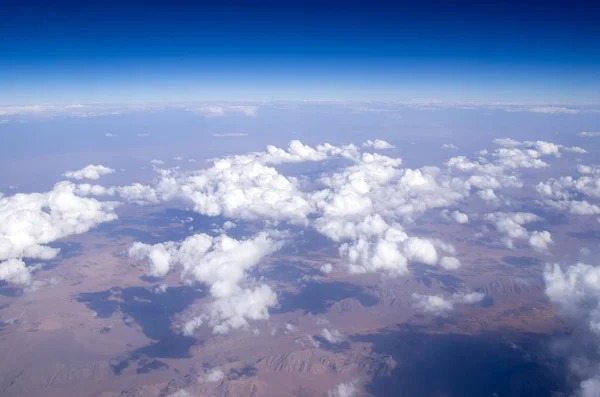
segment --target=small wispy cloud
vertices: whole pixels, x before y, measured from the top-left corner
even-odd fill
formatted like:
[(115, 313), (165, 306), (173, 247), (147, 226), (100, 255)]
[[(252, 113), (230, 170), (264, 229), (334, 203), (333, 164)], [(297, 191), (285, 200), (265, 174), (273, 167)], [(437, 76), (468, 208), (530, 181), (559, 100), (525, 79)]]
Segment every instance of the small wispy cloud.
[(190, 112), (199, 113), (204, 115), (208, 117), (220, 117), (224, 116), (228, 113), (240, 113), (246, 116), (256, 116), (258, 107), (254, 105), (228, 105), (210, 104), (190, 107), (184, 109)]
[(110, 133), (105, 133), (105, 136), (108, 137), (115, 137), (118, 135)]
[(211, 136), (218, 137), (244, 137), (249, 135), (246, 133), (216, 133)]
[(600, 137), (600, 132), (580, 132), (578, 135), (582, 137)]
[(577, 114), (581, 112), (580, 110), (571, 108), (561, 107), (537, 107), (535, 108), (531, 108), (527, 109), (527, 111), (536, 113), (557, 114)]
[(443, 144), (442, 147), (444, 149), (458, 149), (458, 147), (456, 145), (452, 144)]

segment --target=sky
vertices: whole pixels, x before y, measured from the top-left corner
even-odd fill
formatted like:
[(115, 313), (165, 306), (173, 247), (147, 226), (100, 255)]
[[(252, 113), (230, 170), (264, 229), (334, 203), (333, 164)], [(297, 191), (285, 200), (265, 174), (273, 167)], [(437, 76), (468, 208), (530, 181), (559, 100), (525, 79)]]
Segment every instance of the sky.
[(483, 101), (590, 104), (600, 103), (600, 5), (596, 2), (448, 2), (434, 1), (414, 2), (306, 1), (252, 2), (221, 1), (216, 3), (173, 1), (133, 1), (45, 2), (5, 0), (0, 5), (0, 105), (42, 104), (170, 102), (204, 100), (332, 99), (385, 100), (431, 99), (449, 101)]

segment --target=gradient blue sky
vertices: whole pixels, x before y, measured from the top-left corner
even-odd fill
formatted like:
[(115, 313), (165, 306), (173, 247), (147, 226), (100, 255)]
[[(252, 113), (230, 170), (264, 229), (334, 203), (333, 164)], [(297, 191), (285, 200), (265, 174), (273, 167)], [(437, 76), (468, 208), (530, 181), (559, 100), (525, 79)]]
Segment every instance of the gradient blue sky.
[(207, 4), (200, 2), (67, 1), (36, 2), (24, 0), (2, 0), (0, 4), (0, 105), (118, 102), (162, 102), (206, 100), (303, 99), (417, 99), (533, 102), (583, 104), (600, 102), (600, 2), (540, 2), (482, 1), (464, 2), (432, 1), (410, 2), (306, 1), (248, 2), (220, 1)]

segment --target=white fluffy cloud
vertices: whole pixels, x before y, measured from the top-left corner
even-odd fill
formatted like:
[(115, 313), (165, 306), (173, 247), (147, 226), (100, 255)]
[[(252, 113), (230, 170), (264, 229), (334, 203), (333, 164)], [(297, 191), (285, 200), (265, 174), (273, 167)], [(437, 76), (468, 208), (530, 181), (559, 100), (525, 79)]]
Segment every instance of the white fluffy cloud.
[(533, 157), (537, 157), (551, 155), (558, 157), (561, 155), (560, 151), (563, 150), (568, 152), (583, 153), (588, 153), (585, 149), (578, 147), (569, 147), (562, 145), (544, 141), (519, 141), (509, 138), (503, 138), (499, 139), (495, 139), (494, 143), (500, 146), (509, 148), (522, 147), (528, 148), (537, 152), (530, 155)]
[(544, 272), (544, 278), (546, 286), (545, 291), (548, 297), (572, 323), (578, 335), (569, 340), (569, 345), (565, 353), (570, 361), (570, 370), (581, 380), (580, 389), (577, 395), (581, 397), (596, 397), (600, 391), (600, 360), (597, 349), (590, 349), (590, 346), (597, 346), (600, 342), (600, 267), (579, 263), (564, 269), (556, 264), (547, 266)]
[[(81, 195), (114, 195), (139, 204), (160, 202), (173, 199), (182, 199), (191, 204), (193, 210), (201, 214), (253, 221), (279, 222), (311, 227), (340, 245), (339, 252), (347, 270), (353, 273), (382, 272), (392, 275), (408, 274), (408, 264), (412, 261), (453, 270), (461, 266), (454, 251), (434, 240), (408, 235), (401, 225), (431, 210), (441, 211), (441, 216), (460, 224), (469, 223), (469, 214), (445, 208), (456, 206), (474, 194), (499, 206), (496, 190), (523, 186), (514, 169), (546, 167), (543, 156), (558, 156), (570, 148), (544, 141), (518, 141), (505, 138), (494, 142), (501, 147), (490, 152), (482, 151), (479, 158), (453, 157), (446, 164), (448, 168), (424, 167), (418, 169), (402, 168), (402, 160), (374, 153), (364, 153), (354, 145), (336, 146), (326, 144), (312, 147), (293, 140), (285, 150), (271, 145), (264, 151), (216, 159), (210, 168), (192, 172), (184, 172), (178, 169), (156, 169), (159, 178), (151, 185), (136, 184), (107, 188), (96, 185), (77, 185)], [(535, 249), (546, 250), (552, 241), (549, 231), (528, 232), (522, 225), (533, 220), (523, 219), (523, 214), (509, 215), (494, 213), (487, 217), (505, 237), (505, 242), (511, 247), (515, 238), (526, 240)], [(315, 183), (283, 175), (276, 167), (281, 164), (324, 161), (336, 157), (351, 163), (324, 174)], [(172, 248), (165, 242), (164, 247), (156, 246), (148, 257), (153, 275), (163, 275), (172, 268)], [(390, 147), (386, 141), (371, 140), (361, 146), (372, 148)], [(220, 310), (235, 312), (240, 302), (231, 301)], [(591, 211), (581, 203), (574, 211)], [(260, 297), (269, 302), (268, 293)], [(328, 267), (323, 267), (324, 274), (332, 270)]]
[(529, 243), (533, 248), (538, 250), (543, 251), (547, 250), (552, 243), (553, 245), (553, 241), (551, 235), (548, 231), (533, 231), (529, 238)]
[(432, 314), (438, 316), (447, 316), (449, 312), (453, 311), (454, 307), (452, 302), (443, 298), (443, 297), (435, 295), (424, 295), (416, 293), (413, 293), (412, 296), (413, 303), (412, 304), (413, 307), (418, 310), (428, 314)]
[(225, 376), (224, 372), (221, 369), (217, 368), (213, 368), (202, 375), (198, 377), (198, 382), (201, 383), (214, 383), (219, 382), (223, 380)]
[(76, 185), (65, 181), (56, 184), (51, 191), (44, 193), (17, 194), (13, 196), (0, 197), (0, 262), (0, 273), (9, 281), (25, 283), (31, 279), (24, 274), (26, 269), (19, 258), (30, 258), (46, 260), (53, 258), (59, 253), (59, 249), (45, 245), (61, 238), (86, 232), (100, 223), (114, 220), (118, 218), (114, 212), (115, 203), (98, 201), (94, 199), (81, 197), (76, 194)]
[(444, 297), (436, 295), (425, 295), (416, 293), (412, 293), (412, 306), (416, 309), (425, 313), (434, 315), (444, 317), (454, 310), (454, 304), (475, 304), (481, 302), (485, 296), (481, 293), (453, 294), (450, 298), (446, 299)]
[(532, 213), (509, 213), (497, 212), (485, 215), (485, 220), (494, 223), (496, 230), (505, 236), (503, 241), (508, 248), (514, 248), (514, 239), (526, 239), (532, 248), (539, 250), (547, 250), (552, 242), (551, 234), (547, 231), (535, 231), (530, 233), (523, 225), (543, 219)]
[(31, 283), (31, 274), (25, 263), (20, 259), (13, 259), (15, 258), (0, 262), (0, 280), (12, 283), (19, 284), (27, 285)]
[(332, 272), (333, 271), (333, 267), (331, 263), (326, 263), (320, 267), (320, 271), (325, 274), (328, 274)]
[(475, 160), (471, 160), (464, 156), (453, 157), (446, 162), (449, 172), (463, 176), (467, 189), (475, 189), (478, 196), (482, 199), (488, 201), (495, 201), (497, 197), (494, 190), (505, 188), (514, 187), (520, 188), (524, 185), (514, 171), (521, 169), (537, 169), (549, 167), (549, 164), (542, 159), (549, 156), (560, 157), (563, 152), (569, 152), (586, 153), (584, 149), (577, 147), (568, 147), (544, 141), (519, 141), (509, 138), (494, 139), (494, 143), (500, 147), (490, 152), (485, 150), (479, 152), (480, 157)]
[(469, 223), (469, 219), (468, 215), (457, 210), (455, 210), (451, 212), (449, 210), (445, 209), (440, 212), (440, 215), (445, 219), (451, 220), (457, 223), (461, 224), (465, 224)]
[(336, 329), (332, 328), (332, 329), (325, 328), (321, 330), (321, 336), (327, 341), (332, 344), (338, 344), (344, 341), (345, 339), (343, 335)]
[(595, 215), (600, 214), (600, 206), (589, 202), (588, 200), (596, 200), (600, 199), (600, 171), (597, 166), (579, 165), (577, 168), (579, 173), (584, 174), (576, 177), (570, 176), (555, 178), (551, 178), (544, 182), (541, 182), (536, 185), (536, 189), (545, 204), (555, 209), (572, 213), (578, 215)]
[(350, 381), (352, 382), (341, 383), (328, 392), (327, 397), (353, 397), (357, 396), (359, 392), (358, 385), (358, 381)]
[(443, 268), (447, 270), (456, 270), (462, 266), (461, 262), (456, 258), (454, 257), (442, 257), (439, 263), (439, 265)]
[(376, 140), (368, 140), (363, 143), (362, 146), (366, 148), (371, 148), (379, 150), (387, 149), (391, 149), (395, 148), (395, 146), (386, 141), (378, 139), (374, 139)]
[(204, 313), (188, 322), (183, 330), (189, 334), (206, 322), (213, 327), (214, 333), (227, 333), (231, 329), (246, 328), (249, 320), (268, 319), (268, 309), (277, 303), (277, 296), (269, 286), (248, 279), (247, 273), (258, 264), (266, 256), (276, 251), (283, 245), (283, 241), (266, 232), (262, 232), (247, 240), (237, 240), (224, 235), (215, 238), (205, 234), (192, 235), (181, 242), (168, 242), (151, 245), (135, 242), (129, 250), (129, 254), (132, 258), (148, 261), (150, 275), (162, 277), (176, 267), (180, 269), (182, 279), (207, 284), (213, 300)]
[(438, 251), (454, 254), (454, 247), (441, 241), (408, 236), (399, 224), (388, 225), (380, 215), (366, 216), (361, 222), (340, 221), (336, 219), (326, 222), (317, 222), (317, 229), (322, 233), (335, 241), (347, 241), (340, 245), (339, 252), (342, 259), (346, 262), (349, 273), (360, 273), (383, 272), (391, 276), (401, 276), (409, 273), (408, 265), (409, 261), (419, 262), (430, 265), (439, 265), (449, 270), (458, 268), (461, 264), (454, 258), (440, 258)]
[(77, 179), (75, 180), (86, 179), (99, 179), (101, 176), (113, 173), (116, 171), (111, 168), (100, 165), (88, 165), (80, 170), (72, 171), (68, 171), (63, 174), (66, 178)]
[(294, 162), (315, 161), (322, 161), (332, 156), (355, 157), (357, 149), (353, 146), (337, 147), (330, 145), (320, 145), (316, 149), (293, 140), (286, 151), (269, 145), (266, 151), (217, 159), (211, 168), (194, 172), (180, 172), (176, 170), (158, 170), (159, 178), (153, 186), (136, 184), (108, 189), (129, 201), (140, 203), (154, 203), (175, 198), (181, 198), (192, 203), (194, 211), (209, 216), (224, 215), (228, 217), (251, 220), (264, 220), (287, 221), (295, 223), (307, 223), (307, 215), (313, 211), (303, 192), (299, 190), (297, 181), (293, 178), (286, 178), (270, 165)]

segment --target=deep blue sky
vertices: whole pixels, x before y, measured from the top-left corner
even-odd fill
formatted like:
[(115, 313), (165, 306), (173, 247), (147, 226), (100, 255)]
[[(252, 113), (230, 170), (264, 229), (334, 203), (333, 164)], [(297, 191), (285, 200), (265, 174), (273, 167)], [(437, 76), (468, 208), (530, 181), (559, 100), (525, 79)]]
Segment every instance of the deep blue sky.
[(294, 99), (420, 99), (578, 103), (600, 103), (600, 2), (543, 2), (477, 1), (470, 2), (428, 1), (395, 3), (346, 1), (300, 2), (296, 1), (251, 2), (215, 1), (207, 5), (202, 2), (105, 1), (87, 2), (0, 0), (0, 104), (21, 104), (211, 100)]

